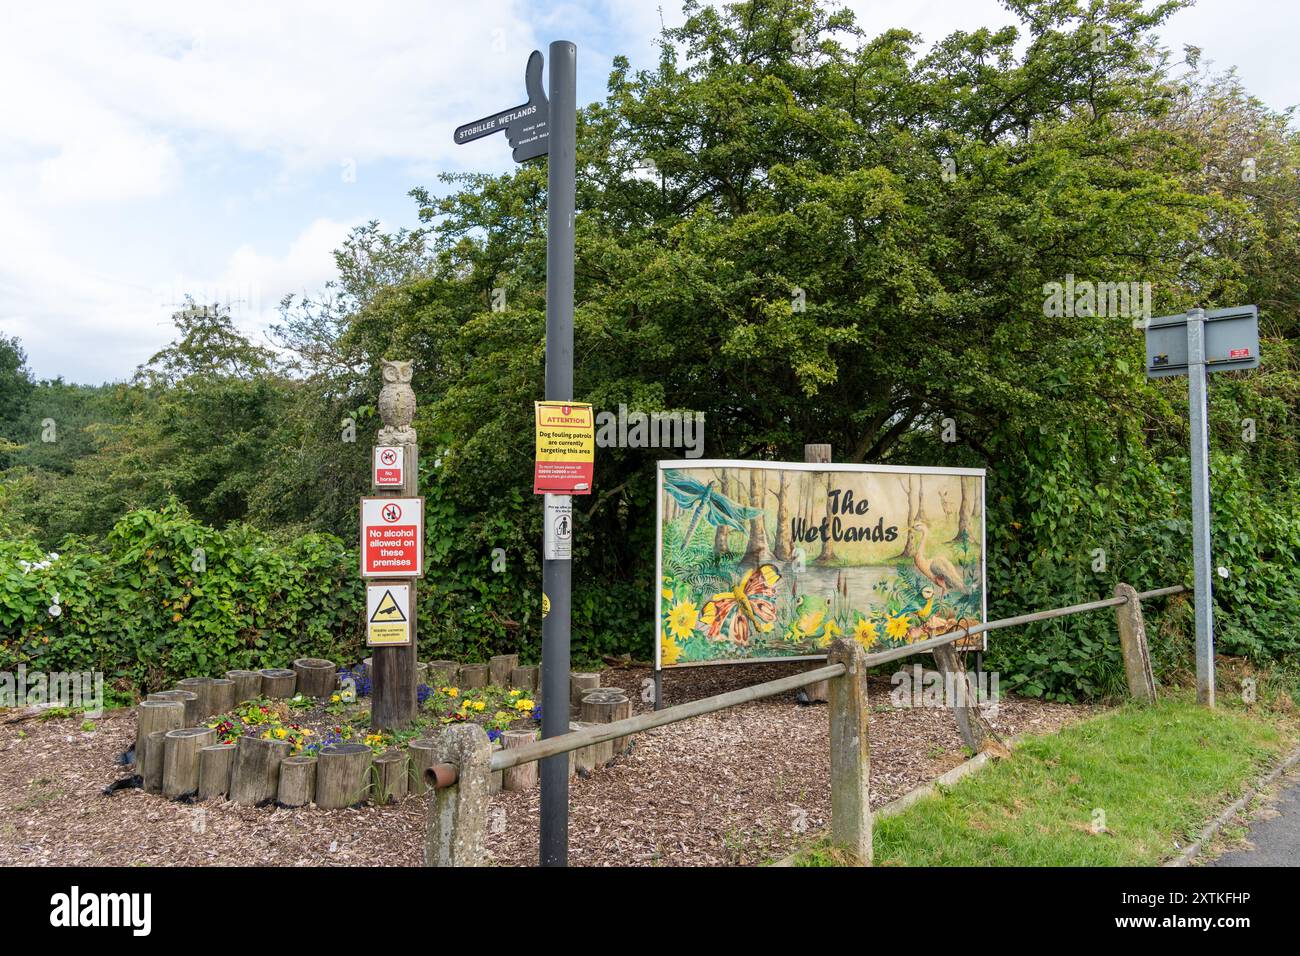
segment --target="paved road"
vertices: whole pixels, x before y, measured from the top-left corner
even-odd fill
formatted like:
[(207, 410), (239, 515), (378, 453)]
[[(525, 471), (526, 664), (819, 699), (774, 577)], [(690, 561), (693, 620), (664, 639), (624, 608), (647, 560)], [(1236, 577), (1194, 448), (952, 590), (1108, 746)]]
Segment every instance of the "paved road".
[(1223, 867), (1300, 866), (1300, 771), (1294, 769), (1280, 781), (1282, 789), (1273, 808), (1278, 815), (1256, 820), (1249, 828), (1247, 838), (1254, 848), (1225, 853), (1209, 865)]

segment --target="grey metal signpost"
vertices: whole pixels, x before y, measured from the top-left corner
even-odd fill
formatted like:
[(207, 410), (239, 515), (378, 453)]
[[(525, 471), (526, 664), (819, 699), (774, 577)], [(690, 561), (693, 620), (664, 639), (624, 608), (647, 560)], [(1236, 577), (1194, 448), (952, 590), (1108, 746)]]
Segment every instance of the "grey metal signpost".
[[(566, 40), (550, 43), (548, 93), (541, 91), (542, 54), (532, 52), (524, 76), (529, 102), (457, 128), (454, 141), (462, 144), (504, 129), (518, 162), (549, 153), (545, 370), (545, 399), (569, 402), (573, 397), (574, 223), (576, 183), (576, 45)], [(569, 732), (570, 619), (571, 561), (547, 551), (543, 561), (543, 592), (551, 604), (542, 624), (542, 735), (545, 739)], [(540, 863), (545, 866), (566, 866), (568, 839), (568, 753), (541, 760)]]
[(1191, 458), (1196, 665), (1198, 703), (1211, 707), (1215, 705), (1211, 523), (1209, 466), (1207, 380), (1209, 372), (1253, 368), (1259, 365), (1258, 309), (1253, 305), (1207, 312), (1199, 308), (1182, 315), (1163, 316), (1145, 322), (1148, 378), (1188, 375)]

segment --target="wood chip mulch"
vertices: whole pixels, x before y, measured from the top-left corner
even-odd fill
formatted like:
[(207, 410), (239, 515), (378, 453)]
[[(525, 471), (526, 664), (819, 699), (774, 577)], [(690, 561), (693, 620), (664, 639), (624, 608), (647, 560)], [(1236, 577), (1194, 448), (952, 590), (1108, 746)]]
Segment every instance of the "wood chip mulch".
[[(111, 711), (84, 732), (81, 718), (13, 721), (16, 711), (0, 712), (0, 865), (271, 865), (275, 866), (420, 865), (424, 848), (425, 800), (411, 796), (401, 805), (332, 811), (243, 807), (226, 803), (182, 804), (130, 788), (105, 796), (103, 788), (129, 774), (117, 761), (134, 737), (134, 711)], [(801, 841), (829, 824), (829, 766), (826, 705), (800, 706), (788, 694), (640, 734), (631, 752), (589, 777), (570, 780), (570, 865), (755, 865), (791, 852)], [(884, 804), (965, 760), (951, 712), (943, 709), (896, 709), (890, 706), (888, 680), (871, 679), (872, 804)], [(536, 865), (538, 790), (496, 795), (489, 816), (489, 849), (498, 865)], [(810, 666), (806, 663), (690, 668), (665, 674), (666, 703), (670, 705), (777, 678)], [(1052, 732), (1099, 709), (1004, 697), (993, 723), (1002, 735)], [(640, 668), (605, 670), (601, 684), (627, 688), (635, 699), (650, 673)]]

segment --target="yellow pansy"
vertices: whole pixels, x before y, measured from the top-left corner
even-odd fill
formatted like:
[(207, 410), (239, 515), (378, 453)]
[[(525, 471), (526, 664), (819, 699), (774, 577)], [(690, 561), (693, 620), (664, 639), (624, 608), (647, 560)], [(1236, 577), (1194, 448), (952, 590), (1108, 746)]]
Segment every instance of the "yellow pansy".
[(451, 697), (456, 697), (459, 693), (458, 688), (454, 687), (448, 687), (444, 688), (444, 692)]
[(515, 708), (520, 711), (527, 711), (532, 709), (535, 705), (532, 700), (526, 698), (518, 701), (514, 704)]
[(477, 701), (473, 703), (473, 708), (477, 711), (483, 711), (485, 708), (485, 702), (481, 701)]

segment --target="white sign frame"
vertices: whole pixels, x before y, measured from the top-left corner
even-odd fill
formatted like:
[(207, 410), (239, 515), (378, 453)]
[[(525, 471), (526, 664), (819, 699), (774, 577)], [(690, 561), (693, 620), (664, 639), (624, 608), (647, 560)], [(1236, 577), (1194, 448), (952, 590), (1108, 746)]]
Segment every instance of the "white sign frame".
[[(366, 583), (366, 647), (398, 647), (411, 646), (413, 639), (412, 629), (414, 622), (413, 593), (413, 585), (410, 580), (371, 581)], [(386, 641), (376, 642), (371, 639), (372, 618), (386, 595), (390, 592), (405, 618), (401, 623), (405, 632), (405, 639), (401, 641)]]
[[(360, 576), (365, 579), (406, 578), (421, 578), (424, 574), (424, 534), (423, 497), (362, 496), (360, 511), (360, 543), (359, 554)], [(367, 543), (370, 527), (381, 529), (395, 523), (386, 520), (381, 513), (387, 505), (395, 505), (399, 510), (401, 518), (409, 519), (413, 514), (415, 519), (417, 548), (416, 553), (416, 568), (412, 570), (367, 570)], [(409, 522), (403, 521), (403, 526)]]
[[(377, 489), (403, 489), (406, 478), (406, 455), (404, 446), (382, 445), (375, 445), (372, 452), (372, 486)], [(379, 477), (380, 469), (397, 470), (397, 481), (380, 481)], [(396, 464), (388, 464), (381, 461), (381, 455), (386, 452), (396, 452)]]
[[(665, 470), (723, 468), (758, 470), (787, 470), (821, 472), (825, 471), (900, 474), (966, 476), (978, 478), (981, 513), (980, 575), (982, 583), (981, 606), (981, 623), (988, 622), (987, 549), (987, 474), (985, 469), (950, 467), (833, 463), (783, 462), (748, 460), (688, 459), (658, 461), (656, 470), (655, 609), (653, 624), (654, 672), (705, 666), (723, 666), (827, 659), (827, 655), (788, 656), (726, 660), (685, 662), (666, 667), (662, 664), (662, 646), (660, 632), (663, 609), (662, 586), (664, 474)], [(968, 650), (987, 651), (987, 631), (975, 636), (981, 644)]]

